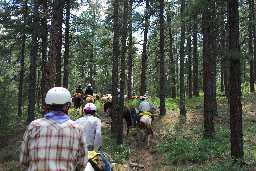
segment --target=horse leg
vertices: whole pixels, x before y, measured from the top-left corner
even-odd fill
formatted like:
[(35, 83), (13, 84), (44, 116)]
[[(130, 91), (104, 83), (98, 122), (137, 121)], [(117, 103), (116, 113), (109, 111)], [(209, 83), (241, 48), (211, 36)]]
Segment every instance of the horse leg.
[(147, 146), (150, 147), (150, 144), (152, 136), (153, 135), (149, 134), (147, 136)]
[(125, 118), (123, 118), (123, 134), (124, 136), (128, 135), (128, 127), (127, 122)]

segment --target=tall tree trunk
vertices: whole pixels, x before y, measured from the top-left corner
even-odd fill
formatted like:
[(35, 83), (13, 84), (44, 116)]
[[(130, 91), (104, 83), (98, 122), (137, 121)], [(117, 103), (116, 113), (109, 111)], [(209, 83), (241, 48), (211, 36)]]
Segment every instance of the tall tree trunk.
[(169, 65), (170, 69), (169, 70), (171, 82), (171, 96), (174, 100), (175, 99), (177, 95), (176, 90), (176, 76), (175, 61), (173, 51), (173, 42), (172, 25), (172, 21), (171, 17), (172, 17), (170, 6), (170, 4), (168, 4), (167, 19), (168, 28), (169, 38), (169, 53), (170, 67)]
[(198, 38), (197, 33), (198, 35), (198, 21), (197, 17), (198, 18), (197, 14), (193, 14), (193, 25), (192, 29), (193, 39), (193, 95), (195, 96), (199, 96), (199, 80), (198, 76), (199, 78), (198, 67), (198, 48), (197, 44)]
[(160, 0), (160, 16), (159, 14), (160, 22), (160, 37), (159, 48), (159, 52), (160, 70), (160, 77), (159, 81), (160, 85), (159, 95), (160, 101), (160, 115), (164, 115), (166, 114), (165, 103), (165, 84), (166, 80), (165, 73), (165, 53), (164, 49), (165, 43), (165, 28), (164, 23), (165, 25), (164, 14), (164, 9), (165, 5), (164, 0)]
[(132, 95), (132, 80), (133, 64), (133, 42), (132, 31), (133, 33), (132, 28), (132, 12), (133, 0), (129, 0), (129, 22), (128, 31), (129, 35), (128, 37), (129, 41), (128, 50), (128, 57), (127, 61), (128, 71), (127, 87), (128, 95), (129, 99)]
[(51, 24), (52, 22), (51, 29), (51, 37), (50, 56), (50, 60), (49, 60), (51, 67), (50, 65), (51, 71), (51, 87), (55, 86), (61, 86), (62, 79), (61, 76), (61, 57), (62, 37), (62, 30), (63, 16), (63, 12), (65, 1), (66, 0), (53, 0), (53, 6), (52, 19)]
[(23, 4), (23, 19), (24, 23), (23, 27), (22, 40), (20, 56), (20, 71), (19, 86), (18, 103), (18, 117), (20, 117), (22, 116), (23, 106), (23, 91), (24, 73), (24, 67), (25, 63), (24, 61), (25, 57), (26, 41), (26, 30), (27, 18), (28, 12), (27, 1), (24, 1)]
[(113, 9), (114, 7), (113, 16), (114, 16), (113, 23), (113, 30), (114, 34), (113, 38), (112, 65), (112, 102), (113, 104), (111, 114), (112, 123), (111, 124), (111, 132), (114, 137), (117, 138), (117, 144), (122, 144), (122, 127), (121, 129), (122, 123), (122, 118), (118, 110), (118, 98), (117, 94), (118, 94), (117, 90), (118, 84), (118, 65), (117, 65), (119, 58), (119, 12), (119, 0), (114, 0), (113, 3)]
[[(127, 21), (128, 15), (128, 6), (129, 0), (123, 0), (123, 11), (122, 28), (122, 33), (121, 44), (122, 42), (121, 49), (121, 65), (120, 82), (120, 91), (119, 108), (119, 113), (123, 114), (124, 112), (124, 99), (125, 81), (126, 76), (125, 78), (126, 62), (125, 64), (126, 58), (126, 52), (127, 50), (126, 43), (128, 28), (127, 30), (128, 23), (128, 19)], [(123, 140), (117, 141), (121, 143), (122, 143)], [(123, 126), (123, 123), (122, 124)]]
[(221, 91), (223, 94), (224, 90), (224, 71), (223, 60), (222, 58), (221, 65), (221, 83), (220, 81), (221, 85)]
[[(176, 75), (176, 77), (175, 77), (177, 81), (176, 83), (177, 95), (178, 97), (180, 90), (179, 92), (180, 88), (180, 86), (179, 88), (180, 84), (178, 82), (180, 74), (179, 60), (178, 47), (180, 45), (176, 45), (175, 50), (176, 53), (173, 54), (176, 54), (175, 61)], [(177, 42), (178, 40), (176, 36), (176, 40), (173, 42)]]
[(38, 12), (39, 5), (38, 0), (34, 0), (33, 3), (33, 16), (32, 27), (33, 29), (32, 34), (32, 38), (30, 54), (30, 64), (29, 85), (29, 98), (28, 115), (27, 122), (29, 123), (35, 119), (35, 115), (34, 112), (35, 108), (35, 104), (36, 100), (35, 101), (36, 95), (36, 72), (36, 64), (38, 49), (38, 33), (39, 15), (39, 10)]
[[(253, 45), (255, 37), (255, 18), (254, 4), (254, 0), (248, 0), (249, 2), (249, 17), (248, 32), (249, 36), (248, 44), (249, 52), (250, 70), (250, 92), (254, 92), (255, 90), (254, 84), (255, 80), (255, 69), (254, 64), (256, 60), (254, 50), (255, 52), (256, 48), (253, 48)], [(255, 43), (254, 46), (256, 45)]]
[(256, 78), (256, 71), (255, 73), (256, 69), (256, 35), (255, 20), (256, 22), (255, 15), (255, 4), (254, 0), (249, 0), (249, 15), (250, 15), (249, 19), (250, 21), (248, 22), (252, 22), (251, 24), (251, 28), (253, 39), (253, 58), (254, 62), (253, 66), (254, 64), (253, 68), (254, 66), (253, 71), (254, 77), (253, 79), (255, 80), (253, 80), (255, 84)]
[(41, 68), (42, 72), (41, 85), (41, 99), (44, 110), (46, 110), (45, 99), (46, 94), (47, 92), (51, 87), (49, 83), (50, 83), (49, 67), (47, 67), (48, 59), (47, 61), (47, 56), (48, 38), (48, 28), (47, 24), (48, 12), (47, 13), (48, 8), (47, 1), (40, 1), (42, 2), (42, 6), (43, 16), (41, 19), (41, 33), (42, 45), (41, 43), (42, 49), (42, 63)]
[(203, 30), (203, 50), (204, 74), (204, 136), (208, 137), (212, 137), (214, 133), (214, 115), (216, 115), (217, 108), (216, 95), (216, 53), (215, 55), (216, 46), (215, 42), (216, 42), (215, 18), (215, 1), (211, 0), (204, 9), (203, 12), (202, 22)]
[(92, 46), (91, 57), (89, 59), (89, 67), (88, 65), (89, 73), (89, 80), (93, 87), (94, 86), (95, 88), (95, 81), (94, 77), (96, 76), (96, 66), (95, 62), (96, 54), (96, 5), (97, 1), (93, 2), (91, 2), (93, 12), (92, 10), (92, 14), (93, 25), (92, 34), (92, 41), (93, 39)]
[(224, 81), (225, 63), (227, 47), (226, 42), (227, 42), (225, 37), (226, 33), (226, 24), (225, 20), (226, 12), (226, 2), (222, 3), (224, 2), (222, 0), (218, 0), (217, 3), (217, 5), (219, 9), (218, 22), (219, 22), (218, 25), (220, 25), (219, 30), (219, 45), (218, 49), (219, 53), (219, 57), (221, 61), (221, 80), (220, 79), (221, 87), (221, 92), (224, 92)]
[(65, 26), (66, 24), (65, 33), (65, 44), (64, 61), (64, 67), (63, 82), (63, 86), (67, 88), (68, 88), (69, 69), (69, 46), (70, 48), (69, 43), (70, 45), (69, 38), (69, 34), (70, 22), (69, 24), (70, 16), (70, 0), (66, 0), (66, 17)]
[(180, 49), (180, 105), (179, 103), (180, 113), (183, 116), (187, 115), (186, 114), (185, 97), (184, 74), (184, 61), (185, 55), (184, 51), (185, 35), (185, 0), (181, 0), (181, 32)]
[(232, 77), (230, 77), (230, 119), (231, 139), (230, 137), (231, 145), (231, 155), (235, 160), (238, 159), (243, 160), (243, 140), (242, 117), (242, 109), (241, 98), (240, 65), (240, 53), (239, 30), (239, 17), (238, 4), (238, 0), (228, 0), (228, 17), (229, 39), (229, 44), (230, 64), (231, 62), (230, 69), (230, 73), (232, 73)]
[(147, 65), (147, 61), (148, 57), (147, 52), (147, 44), (148, 40), (147, 35), (148, 37), (149, 21), (150, 16), (149, 12), (150, 8), (149, 0), (145, 0), (146, 4), (146, 6), (144, 14), (144, 38), (143, 47), (141, 63), (141, 80), (140, 95), (144, 95), (146, 91), (146, 79)]
[[(230, 96), (229, 98), (230, 92), (230, 63), (229, 56), (227, 55), (225, 55), (223, 63), (224, 71), (224, 82), (225, 90), (225, 94), (229, 101)], [(228, 33), (226, 33), (225, 36), (225, 41), (228, 42)]]
[(188, 58), (187, 62), (188, 72), (188, 94), (189, 98), (192, 98), (192, 54), (191, 39), (191, 21), (189, 21), (188, 24), (188, 30), (187, 45), (187, 52)]
[(254, 69), (253, 54), (253, 39), (251, 27), (250, 25), (251, 25), (249, 21), (249, 29), (247, 30), (249, 30), (248, 34), (249, 34), (248, 38), (249, 36), (248, 43), (249, 54), (250, 70), (250, 92), (254, 92), (255, 91), (254, 82)]

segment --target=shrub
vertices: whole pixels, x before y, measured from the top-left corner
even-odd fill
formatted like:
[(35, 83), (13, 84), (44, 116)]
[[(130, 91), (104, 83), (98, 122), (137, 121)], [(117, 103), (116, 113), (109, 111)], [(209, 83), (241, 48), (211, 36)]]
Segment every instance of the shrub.
[(157, 151), (165, 154), (165, 157), (166, 161), (171, 163), (172, 164), (185, 163), (190, 162), (194, 163), (198, 163), (214, 158), (222, 158), (228, 153), (230, 148), (229, 141), (229, 134), (228, 129), (225, 129), (220, 127), (216, 132), (216, 136), (212, 139), (200, 138), (186, 137), (182, 135), (176, 135), (170, 131), (167, 132), (163, 138), (162, 143), (156, 146)]

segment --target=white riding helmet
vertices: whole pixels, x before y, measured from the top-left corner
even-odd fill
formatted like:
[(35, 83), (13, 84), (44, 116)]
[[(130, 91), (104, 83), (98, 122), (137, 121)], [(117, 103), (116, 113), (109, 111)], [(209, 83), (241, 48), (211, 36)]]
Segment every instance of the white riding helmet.
[(84, 108), (84, 111), (96, 111), (96, 105), (92, 103), (87, 103)]
[(71, 103), (72, 101), (70, 92), (65, 88), (61, 87), (55, 87), (48, 90), (48, 91), (45, 98), (45, 103), (49, 105), (54, 105), (54, 104), (58, 105), (62, 105), (68, 103), (68, 102)]
[(147, 98), (144, 94), (144, 96), (140, 96), (140, 100), (145, 100)]

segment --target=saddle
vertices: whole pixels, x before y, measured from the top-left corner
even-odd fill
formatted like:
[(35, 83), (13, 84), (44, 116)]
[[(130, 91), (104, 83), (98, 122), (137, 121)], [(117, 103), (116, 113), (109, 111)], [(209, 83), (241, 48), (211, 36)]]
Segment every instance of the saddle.
[(151, 118), (152, 114), (150, 112), (146, 111), (144, 112), (143, 112), (139, 114), (140, 118), (139, 126), (141, 129), (145, 129), (149, 131), (150, 134), (153, 134), (152, 126), (151, 124), (152, 120), (152, 116)]
[(88, 151), (88, 160), (95, 171), (104, 171), (104, 163), (101, 157), (101, 154), (96, 152), (97, 151)]

